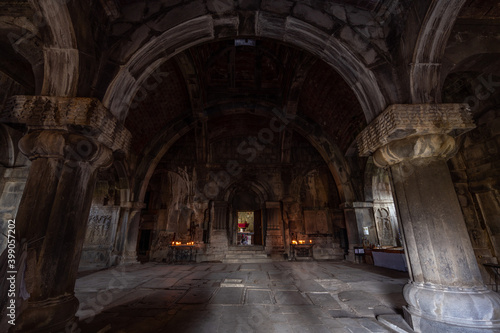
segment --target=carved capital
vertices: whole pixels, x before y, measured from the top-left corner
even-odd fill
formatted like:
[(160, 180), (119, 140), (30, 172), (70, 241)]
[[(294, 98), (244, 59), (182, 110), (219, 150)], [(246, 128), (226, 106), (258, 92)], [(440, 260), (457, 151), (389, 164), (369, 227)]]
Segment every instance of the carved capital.
[(97, 167), (104, 167), (109, 165), (112, 160), (112, 154), (111, 150), (103, 145), (92, 140), (85, 136), (64, 131), (58, 130), (37, 130), (25, 135), (19, 142), (19, 147), (22, 153), (26, 155), (30, 160), (34, 160), (38, 158), (50, 158), (61, 159), (66, 161), (81, 162), (89, 163)]
[(433, 158), (437, 158), (448, 159), (454, 155), (456, 151), (455, 139), (448, 135), (438, 134), (428, 134), (430, 135), (414, 136), (391, 142), (380, 148), (373, 154), (373, 162), (379, 167), (385, 168), (385, 167), (406, 161)]
[(46, 130), (60, 130), (80, 134), (104, 145), (114, 151), (119, 151), (128, 152), (131, 139), (131, 134), (97, 99), (91, 98), (78, 98), (43, 96), (13, 96), (7, 102), (4, 109), (0, 111), (0, 122), (10, 124), (22, 124), (26, 125), (29, 131)]
[(390, 106), (383, 112), (359, 134), (357, 138), (358, 148), (360, 156), (368, 156), (389, 143), (407, 138), (434, 134), (439, 135), (447, 135), (455, 137), (475, 128), (471, 113), (470, 108), (467, 104), (396, 104)]

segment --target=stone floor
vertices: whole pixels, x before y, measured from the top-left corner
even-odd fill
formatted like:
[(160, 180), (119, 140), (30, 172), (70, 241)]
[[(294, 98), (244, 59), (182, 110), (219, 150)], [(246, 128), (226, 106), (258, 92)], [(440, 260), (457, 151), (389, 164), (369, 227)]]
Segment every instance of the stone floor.
[(264, 264), (223, 264), (219, 263), (183, 265), (171, 265), (150, 263), (109, 269), (82, 276), (76, 282), (76, 295), (80, 301), (78, 328), (83, 332), (252, 332), (339, 332), (394, 332), (375, 318), (380, 315), (393, 315), (388, 317), (398, 317), (405, 302), (402, 296), (402, 289), (408, 278), (408, 274), (364, 264), (355, 264), (344, 262), (275, 262)]

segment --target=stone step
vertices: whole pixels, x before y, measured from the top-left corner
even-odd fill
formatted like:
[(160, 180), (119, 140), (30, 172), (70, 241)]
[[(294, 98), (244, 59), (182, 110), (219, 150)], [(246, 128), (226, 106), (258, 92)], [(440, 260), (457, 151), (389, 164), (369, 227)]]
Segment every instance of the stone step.
[(228, 250), (231, 251), (263, 251), (264, 249), (264, 247), (260, 245), (256, 245), (252, 246), (253, 245), (247, 246), (236, 246), (232, 245), (234, 246), (229, 246)]
[(266, 252), (262, 251), (228, 251), (225, 253), (238, 254), (244, 255), (251, 254), (261, 254)]
[(256, 251), (254, 250), (250, 251), (246, 251), (232, 250), (228, 250), (227, 253), (236, 253), (240, 254), (257, 253), (261, 253), (264, 251)]
[(258, 253), (254, 254), (239, 254), (229, 253), (224, 257), (227, 259), (239, 259), (264, 258), (268, 258), (267, 254)]
[(272, 263), (273, 261), (272, 259), (268, 258), (267, 259), (261, 258), (249, 258), (247, 259), (223, 259), (222, 261), (223, 263), (232, 264), (237, 264), (256, 263)]
[(230, 246), (223, 260), (223, 263), (268, 263), (273, 262), (264, 251), (264, 246)]

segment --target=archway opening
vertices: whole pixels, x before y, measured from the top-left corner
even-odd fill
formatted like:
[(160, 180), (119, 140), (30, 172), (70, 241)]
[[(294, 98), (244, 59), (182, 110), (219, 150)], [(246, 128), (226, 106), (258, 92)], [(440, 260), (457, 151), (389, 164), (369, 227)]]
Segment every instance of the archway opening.
[(260, 221), (255, 221), (255, 215), (253, 211), (237, 211), (237, 223), (238, 227), (237, 240), (237, 244), (243, 246), (252, 245), (256, 245), (255, 241), (257, 238), (255, 234), (256, 229), (256, 224), (259, 225), (260, 230)]

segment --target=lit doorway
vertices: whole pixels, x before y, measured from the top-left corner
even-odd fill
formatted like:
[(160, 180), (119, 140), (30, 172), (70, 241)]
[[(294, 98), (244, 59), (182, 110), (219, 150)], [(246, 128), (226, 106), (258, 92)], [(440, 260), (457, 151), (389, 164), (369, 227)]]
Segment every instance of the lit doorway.
[(254, 244), (254, 211), (238, 211), (238, 217), (237, 222), (238, 226), (237, 239), (237, 244), (245, 246)]
[(237, 214), (237, 231), (237, 244), (243, 246), (262, 245), (262, 243), (260, 211), (238, 211)]

